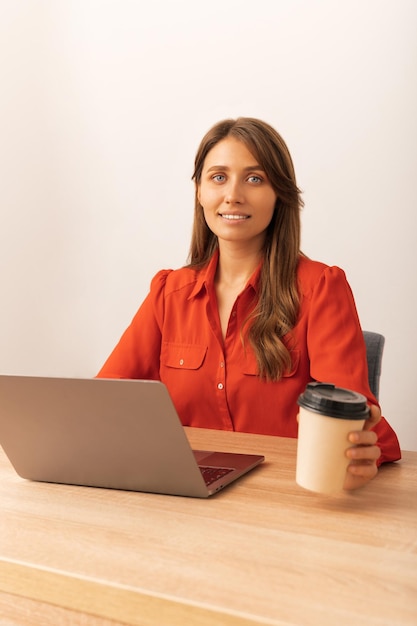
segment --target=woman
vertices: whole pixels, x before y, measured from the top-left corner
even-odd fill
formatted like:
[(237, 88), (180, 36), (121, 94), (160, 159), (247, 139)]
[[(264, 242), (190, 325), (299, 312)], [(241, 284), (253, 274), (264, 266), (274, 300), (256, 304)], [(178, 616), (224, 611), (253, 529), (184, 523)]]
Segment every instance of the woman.
[(345, 482), (346, 490), (360, 487), (375, 476), (380, 463), (401, 458), (396, 434), (381, 415), (380, 408), (368, 385), (366, 350), (353, 296), (342, 269), (307, 259), (300, 251), (300, 211), (302, 204), (290, 154), (280, 135), (269, 124), (253, 118), (219, 121), (203, 138), (195, 158), (195, 211), (189, 265), (178, 270), (162, 270), (154, 277), (149, 294), (100, 372), (99, 377), (139, 378), (160, 380), (166, 383), (183, 425), (297, 437), (297, 400), (310, 380), (325, 381), (360, 392), (367, 397), (372, 412), (364, 430), (351, 433), (347, 456), (351, 459)]

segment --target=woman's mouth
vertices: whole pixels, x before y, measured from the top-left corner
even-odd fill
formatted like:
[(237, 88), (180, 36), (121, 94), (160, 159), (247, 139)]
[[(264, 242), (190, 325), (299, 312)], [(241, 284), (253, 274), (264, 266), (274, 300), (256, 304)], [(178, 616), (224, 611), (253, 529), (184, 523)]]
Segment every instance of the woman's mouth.
[(243, 220), (249, 219), (249, 215), (233, 214), (219, 214), (221, 218), (232, 221)]

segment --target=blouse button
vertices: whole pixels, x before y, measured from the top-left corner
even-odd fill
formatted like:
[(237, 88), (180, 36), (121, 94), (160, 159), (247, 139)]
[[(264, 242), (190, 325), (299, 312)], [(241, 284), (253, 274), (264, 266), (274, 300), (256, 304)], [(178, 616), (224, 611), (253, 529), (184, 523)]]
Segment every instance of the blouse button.
[(223, 389), (223, 385), (222, 383), (218, 383), (217, 387), (218, 387), (219, 390), (222, 390)]
[(182, 365), (184, 364), (184, 360), (182, 359), (180, 359), (179, 364)]

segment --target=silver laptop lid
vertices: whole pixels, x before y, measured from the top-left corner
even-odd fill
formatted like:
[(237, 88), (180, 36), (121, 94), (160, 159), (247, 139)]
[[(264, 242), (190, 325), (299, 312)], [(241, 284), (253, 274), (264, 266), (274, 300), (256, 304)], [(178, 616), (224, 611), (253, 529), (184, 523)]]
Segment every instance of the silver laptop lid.
[[(102, 379), (77, 379), (2, 375), (0, 379), (0, 443), (18, 474), (24, 478), (41, 481), (199, 497), (207, 497), (265, 460), (263, 456), (222, 453), (218, 455), (219, 462), (226, 463), (228, 458), (235, 471), (208, 489), (203, 479), (195, 457), (165, 385), (158, 381)], [(205, 454), (215, 464), (215, 453)]]

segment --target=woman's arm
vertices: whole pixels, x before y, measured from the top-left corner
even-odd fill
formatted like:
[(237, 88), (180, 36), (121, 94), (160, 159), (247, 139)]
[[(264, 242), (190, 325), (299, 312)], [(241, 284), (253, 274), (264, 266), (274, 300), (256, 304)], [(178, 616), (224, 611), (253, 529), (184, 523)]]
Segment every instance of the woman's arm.
[(343, 271), (336, 267), (329, 267), (324, 270), (312, 291), (308, 325), (308, 346), (311, 365), (311, 375), (316, 380), (327, 382), (362, 393), (367, 398), (371, 413), (363, 431), (353, 431), (350, 439), (351, 447), (347, 449), (346, 454), (351, 460), (347, 473), (345, 489), (355, 489), (376, 476), (378, 466), (384, 462), (398, 460), (401, 456), (398, 440), (394, 431), (382, 416), (380, 407), (369, 387), (365, 344), (353, 295)]
[(97, 377), (104, 378), (144, 379), (159, 380), (161, 341), (161, 330), (163, 319), (165, 282), (170, 270), (162, 270), (152, 280), (150, 292), (143, 302), (130, 324), (121, 337), (119, 341), (98, 373)]

